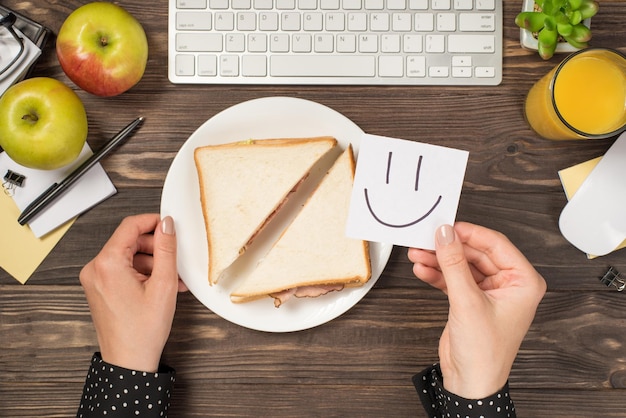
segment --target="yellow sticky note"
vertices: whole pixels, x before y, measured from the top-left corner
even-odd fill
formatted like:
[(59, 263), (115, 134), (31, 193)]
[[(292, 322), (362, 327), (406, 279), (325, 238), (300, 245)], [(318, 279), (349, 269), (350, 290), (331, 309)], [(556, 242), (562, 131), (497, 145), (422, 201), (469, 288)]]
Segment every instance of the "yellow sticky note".
[[(598, 164), (602, 157), (597, 157), (597, 158), (587, 161), (565, 169), (559, 171), (558, 173), (567, 198), (571, 199), (597, 164)], [(626, 239), (615, 249), (617, 250), (626, 247)], [(596, 256), (588, 254), (588, 258), (595, 258)]]
[(22, 284), (26, 282), (45, 258), (68, 230), (76, 219), (74, 218), (41, 238), (36, 238), (27, 225), (21, 226), (17, 221), (20, 211), (10, 196), (0, 189), (0, 266)]

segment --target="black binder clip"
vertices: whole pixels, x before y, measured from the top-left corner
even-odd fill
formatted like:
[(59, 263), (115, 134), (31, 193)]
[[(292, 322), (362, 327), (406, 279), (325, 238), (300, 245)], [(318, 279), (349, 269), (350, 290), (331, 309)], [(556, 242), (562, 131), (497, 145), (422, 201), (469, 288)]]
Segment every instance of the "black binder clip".
[(10, 195), (8, 196), (13, 196), (16, 188), (18, 187), (22, 187), (23, 183), (25, 180), (25, 176), (15, 172), (11, 170), (7, 170), (6, 174), (4, 176), (4, 181), (2, 184), (5, 194)]
[(613, 286), (619, 291), (623, 291), (626, 287), (626, 282), (620, 278), (620, 272), (610, 265), (609, 268), (605, 274), (600, 278), (601, 283), (608, 287)]

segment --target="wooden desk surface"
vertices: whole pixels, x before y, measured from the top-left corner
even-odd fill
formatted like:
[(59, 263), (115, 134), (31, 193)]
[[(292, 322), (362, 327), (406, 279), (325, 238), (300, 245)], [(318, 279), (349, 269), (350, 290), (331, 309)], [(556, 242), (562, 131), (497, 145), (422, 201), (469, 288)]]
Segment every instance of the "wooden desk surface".
[[(615, 140), (552, 142), (538, 138), (528, 127), (523, 116), (523, 101), (531, 85), (559, 61), (544, 62), (519, 46), (519, 31), (513, 22), (521, 2), (507, 0), (504, 5), (504, 82), (498, 87), (346, 87), (174, 86), (167, 80), (167, 1), (124, 0), (119, 3), (141, 20), (149, 37), (150, 57), (145, 76), (133, 90), (116, 98), (97, 98), (78, 90), (89, 116), (89, 142), (95, 149), (137, 114), (145, 115), (146, 124), (131, 140), (102, 163), (119, 191), (117, 195), (81, 216), (24, 287), (0, 270), (0, 416), (72, 416), (75, 412), (92, 352), (97, 349), (95, 334), (78, 275), (82, 266), (96, 255), (124, 215), (159, 211), (162, 184), (170, 163), (182, 144), (200, 124), (227, 107), (254, 98), (279, 95), (303, 98), (322, 103), (346, 115), (368, 133), (427, 142), (471, 151), (458, 217), (502, 231), (516, 243), (548, 281), (548, 291), (514, 365), (510, 379), (512, 393), (520, 417), (626, 417), (626, 295), (601, 286), (598, 279), (610, 264), (626, 272), (624, 251), (590, 261), (563, 238), (558, 229), (558, 216), (566, 201), (556, 171), (603, 154)], [(384, 273), (370, 293), (349, 312), (327, 324), (309, 330), (286, 334), (263, 333), (239, 327), (216, 316), (189, 294), (181, 295), (171, 336), (164, 353), (164, 360), (179, 372), (170, 416), (425, 416), (410, 379), (414, 373), (437, 360), (437, 343), (448, 313), (445, 296), (414, 278), (404, 248), (395, 247)], [(594, 45), (618, 48), (626, 46), (626, 4), (622, 1), (602, 1), (599, 15), (593, 18)], [(57, 2), (4, 0), (2, 4), (20, 11), (58, 31), (65, 17), (84, 1)], [(53, 48), (48, 47), (34, 73), (69, 82), (59, 67)]]

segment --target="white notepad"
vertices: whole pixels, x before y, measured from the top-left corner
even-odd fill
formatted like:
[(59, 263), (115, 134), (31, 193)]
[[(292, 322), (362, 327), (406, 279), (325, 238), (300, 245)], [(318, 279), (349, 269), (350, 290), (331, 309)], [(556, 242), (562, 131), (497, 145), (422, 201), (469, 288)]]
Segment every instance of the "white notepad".
[[(116, 189), (106, 173), (100, 164), (96, 164), (61, 196), (54, 201), (33, 219), (28, 224), (35, 236), (39, 238), (116, 193)], [(18, 208), (22, 211), (37, 197), (55, 182), (60, 182), (76, 168), (93, 154), (91, 148), (86, 143), (79, 156), (73, 163), (56, 170), (37, 170), (24, 167), (16, 163), (4, 152), (0, 154), (0, 177), (4, 177), (8, 169), (26, 177), (22, 187), (13, 188), (13, 198)]]

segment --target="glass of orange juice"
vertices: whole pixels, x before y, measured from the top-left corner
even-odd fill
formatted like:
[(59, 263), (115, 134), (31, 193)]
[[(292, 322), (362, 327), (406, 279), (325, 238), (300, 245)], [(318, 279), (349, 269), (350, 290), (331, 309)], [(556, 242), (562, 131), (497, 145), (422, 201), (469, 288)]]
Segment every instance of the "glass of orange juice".
[(599, 139), (614, 136), (626, 129), (626, 57), (618, 51), (607, 48), (589, 48), (574, 53), (565, 58), (561, 63), (536, 83), (529, 92), (525, 104), (525, 113), (528, 122), (535, 132), (546, 139)]

